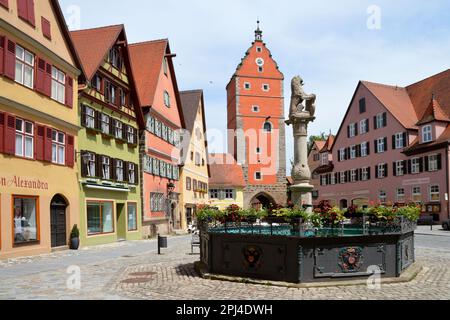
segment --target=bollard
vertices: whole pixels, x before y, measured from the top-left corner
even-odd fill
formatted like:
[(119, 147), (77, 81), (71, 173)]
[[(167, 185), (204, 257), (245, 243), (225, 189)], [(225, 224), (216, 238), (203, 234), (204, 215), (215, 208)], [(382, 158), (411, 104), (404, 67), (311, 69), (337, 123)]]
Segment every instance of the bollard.
[(167, 248), (168, 246), (168, 244), (167, 237), (161, 237), (159, 233), (158, 235), (158, 254), (161, 255), (161, 248)]

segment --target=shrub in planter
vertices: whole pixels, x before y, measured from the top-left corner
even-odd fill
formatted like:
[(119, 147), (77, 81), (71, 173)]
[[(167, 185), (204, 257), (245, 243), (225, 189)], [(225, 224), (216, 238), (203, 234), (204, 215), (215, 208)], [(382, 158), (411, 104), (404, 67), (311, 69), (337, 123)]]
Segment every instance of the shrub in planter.
[(78, 250), (80, 244), (80, 240), (79, 237), (80, 233), (77, 225), (74, 225), (71, 231), (70, 238), (70, 249), (73, 250)]

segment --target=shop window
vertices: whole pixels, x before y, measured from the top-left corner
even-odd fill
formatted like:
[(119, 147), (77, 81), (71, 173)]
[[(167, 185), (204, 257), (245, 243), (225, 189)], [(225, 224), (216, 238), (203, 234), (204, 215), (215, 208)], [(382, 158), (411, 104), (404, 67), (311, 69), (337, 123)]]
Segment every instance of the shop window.
[(87, 219), (88, 235), (93, 235), (113, 233), (114, 231), (114, 225), (113, 202), (93, 202), (89, 201), (87, 204)]
[(151, 209), (152, 212), (165, 212), (166, 206), (166, 201), (165, 197), (163, 193), (151, 193), (151, 197), (150, 201)]
[(128, 231), (136, 231), (138, 230), (137, 215), (137, 204), (135, 203), (128, 203), (127, 206), (128, 226)]
[(13, 214), (14, 224), (14, 244), (17, 245), (24, 244), (35, 241), (39, 241), (38, 220), (39, 218), (37, 210), (38, 210), (38, 197), (24, 197), (14, 196), (13, 199), (14, 210)]
[(430, 187), (430, 201), (433, 202), (439, 202), (440, 200), (440, 187), (437, 185), (435, 185)]

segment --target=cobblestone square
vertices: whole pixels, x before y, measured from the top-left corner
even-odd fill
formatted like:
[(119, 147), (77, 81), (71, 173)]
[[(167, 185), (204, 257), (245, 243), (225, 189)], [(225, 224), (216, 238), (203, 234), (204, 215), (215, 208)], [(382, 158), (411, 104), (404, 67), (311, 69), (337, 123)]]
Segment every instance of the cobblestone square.
[[(78, 251), (66, 251), (38, 257), (18, 259), (0, 262), (0, 299), (5, 300), (23, 299), (40, 300), (95, 300), (128, 300), (213, 300), (316, 300), (376, 300), (380, 299), (399, 300), (409, 299), (428, 300), (450, 300), (450, 251), (444, 246), (436, 248), (427, 248), (426, 238), (421, 238), (416, 253), (418, 262), (425, 267), (412, 282), (382, 285), (381, 290), (371, 290), (366, 286), (349, 286), (301, 289), (208, 280), (200, 278), (194, 270), (194, 264), (199, 258), (198, 254), (191, 254), (189, 236), (169, 237), (169, 249), (163, 251), (162, 255), (157, 254), (156, 241), (147, 241), (125, 242), (112, 245), (92, 247)], [(81, 289), (68, 289), (67, 282), (72, 274), (67, 273), (70, 266), (79, 266), (81, 273)], [(448, 242), (449, 237), (438, 238)]]

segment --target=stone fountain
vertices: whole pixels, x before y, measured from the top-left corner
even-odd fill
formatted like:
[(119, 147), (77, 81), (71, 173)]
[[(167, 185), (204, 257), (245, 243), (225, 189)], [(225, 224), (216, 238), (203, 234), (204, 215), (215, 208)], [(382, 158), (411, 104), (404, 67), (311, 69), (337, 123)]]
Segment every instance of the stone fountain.
[(312, 209), (312, 192), (315, 187), (310, 184), (311, 178), (311, 172), (308, 163), (308, 125), (315, 120), (315, 109), (316, 95), (312, 94), (310, 95), (306, 94), (303, 88), (304, 82), (300, 76), (295, 76), (292, 81), (292, 93), (289, 117), (285, 124), (293, 126), (294, 142), (294, 153), (295, 153), (293, 169), (291, 174), (294, 181), (294, 185), (290, 187), (292, 196), (292, 201), (297, 208), (307, 207), (310, 212)]

